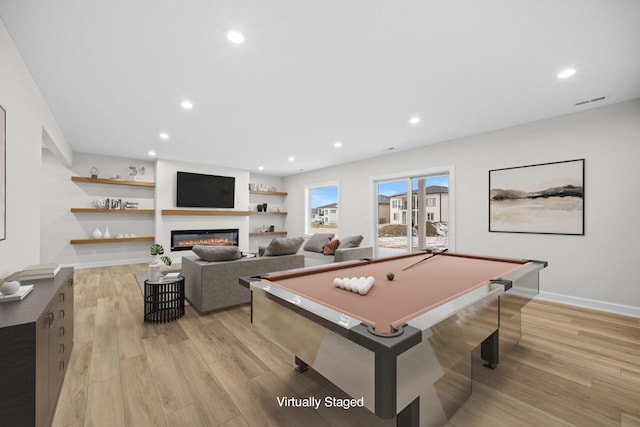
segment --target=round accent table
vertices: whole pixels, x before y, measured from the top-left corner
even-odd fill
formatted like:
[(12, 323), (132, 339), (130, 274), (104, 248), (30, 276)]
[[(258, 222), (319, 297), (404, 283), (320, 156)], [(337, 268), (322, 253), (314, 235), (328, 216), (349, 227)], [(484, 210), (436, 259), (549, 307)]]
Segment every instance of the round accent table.
[(163, 323), (173, 321), (185, 315), (185, 304), (184, 277), (180, 276), (176, 278), (164, 279), (157, 281), (144, 280), (144, 323)]

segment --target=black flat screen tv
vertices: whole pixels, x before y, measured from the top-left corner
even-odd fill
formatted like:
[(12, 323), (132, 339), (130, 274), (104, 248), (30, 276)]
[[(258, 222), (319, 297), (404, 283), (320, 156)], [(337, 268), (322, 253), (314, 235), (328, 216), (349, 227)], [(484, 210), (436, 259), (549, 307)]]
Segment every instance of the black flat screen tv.
[(234, 208), (235, 184), (235, 177), (220, 176), (177, 171), (177, 188), (176, 207)]

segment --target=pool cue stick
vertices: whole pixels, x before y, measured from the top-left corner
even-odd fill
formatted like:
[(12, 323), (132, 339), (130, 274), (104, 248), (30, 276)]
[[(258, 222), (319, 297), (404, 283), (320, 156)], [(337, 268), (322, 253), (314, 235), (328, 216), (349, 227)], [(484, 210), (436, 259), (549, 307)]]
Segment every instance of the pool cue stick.
[(426, 257), (411, 264), (406, 266), (407, 267), (402, 268), (402, 271), (404, 271), (412, 267), (429, 259), (434, 257), (435, 256), (443, 253), (447, 251), (449, 249), (447, 248), (439, 252), (432, 254), (431, 255), (431, 256)]

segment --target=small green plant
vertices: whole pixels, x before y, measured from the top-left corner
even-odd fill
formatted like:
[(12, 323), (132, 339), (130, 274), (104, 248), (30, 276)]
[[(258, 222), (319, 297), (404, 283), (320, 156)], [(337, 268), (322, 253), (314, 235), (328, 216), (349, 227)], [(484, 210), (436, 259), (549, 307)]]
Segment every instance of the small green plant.
[(162, 245), (155, 243), (150, 246), (150, 253), (154, 258), (154, 260), (157, 264), (159, 259), (160, 260), (166, 265), (171, 265), (172, 263), (171, 259), (167, 256), (163, 256), (164, 254), (164, 249)]
[(145, 171), (145, 166), (139, 167), (132, 165), (129, 166), (130, 172), (129, 176), (144, 175)]

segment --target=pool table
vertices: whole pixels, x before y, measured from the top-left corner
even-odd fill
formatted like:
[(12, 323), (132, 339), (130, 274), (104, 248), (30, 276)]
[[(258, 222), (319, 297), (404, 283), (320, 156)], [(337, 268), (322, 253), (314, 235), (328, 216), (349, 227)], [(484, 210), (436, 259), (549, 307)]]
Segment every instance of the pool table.
[[(240, 279), (240, 284), (251, 289), (251, 322), (267, 337), (291, 352), (300, 373), (311, 367), (354, 398), (361, 399), (366, 407), (384, 420), (396, 417), (397, 426), (441, 426), (471, 394), (471, 366), (472, 354), (483, 359), (491, 369), (497, 366), (500, 354), (517, 343), (520, 335), (520, 308), (538, 293), (539, 271), (547, 266), (547, 262), (479, 256), (445, 252), (437, 253), (415, 252), (393, 257), (346, 262)], [(341, 288), (333, 284), (336, 278), (373, 277), (376, 282), (364, 296)]]

